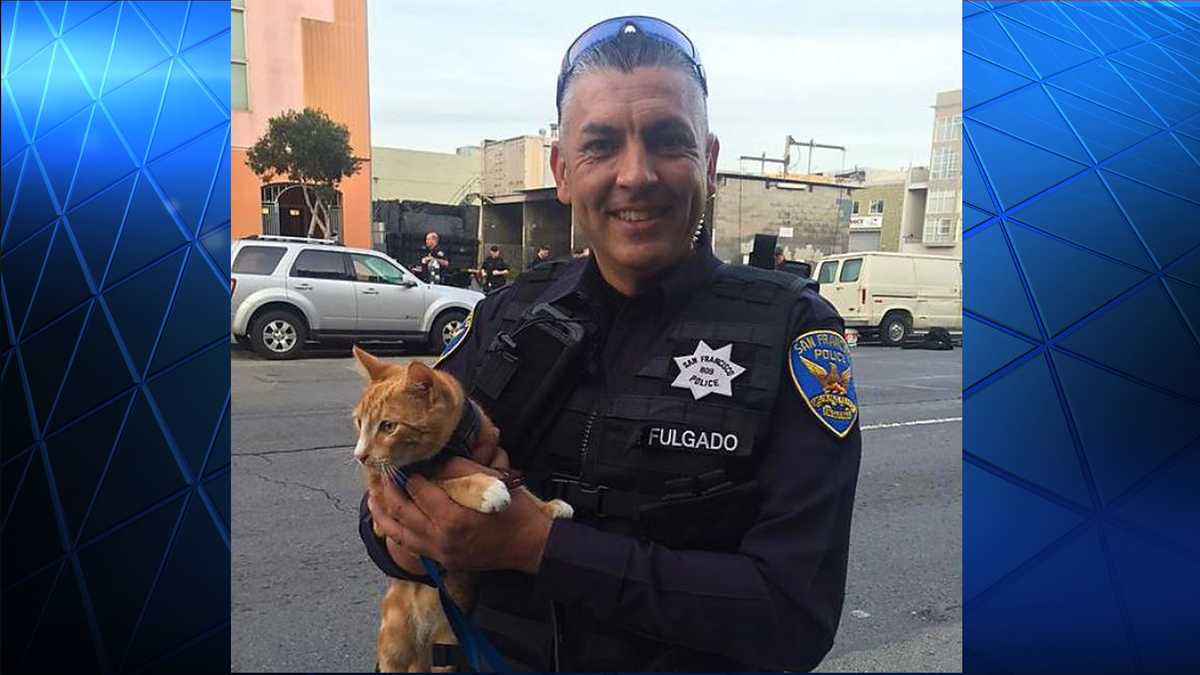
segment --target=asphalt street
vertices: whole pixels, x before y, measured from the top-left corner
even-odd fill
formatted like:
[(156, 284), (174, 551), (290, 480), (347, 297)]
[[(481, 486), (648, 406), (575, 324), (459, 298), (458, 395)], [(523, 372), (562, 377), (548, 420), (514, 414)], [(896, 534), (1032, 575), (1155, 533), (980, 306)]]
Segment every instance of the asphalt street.
[[(266, 361), (235, 347), (232, 358), (233, 410), (233, 483), (232, 669), (236, 671), (371, 671), (384, 578), (366, 557), (357, 534), (357, 505), (362, 492), (358, 471), (350, 456), (355, 438), (349, 414), (363, 387), (348, 350), (331, 350), (289, 363)], [(832, 672), (961, 671), (962, 650), (961, 573), (961, 353), (893, 349), (862, 345), (853, 354), (864, 436), (863, 458), (854, 517), (847, 597), (837, 643), (819, 670)], [(379, 353), (400, 363), (412, 358), (399, 349)]]

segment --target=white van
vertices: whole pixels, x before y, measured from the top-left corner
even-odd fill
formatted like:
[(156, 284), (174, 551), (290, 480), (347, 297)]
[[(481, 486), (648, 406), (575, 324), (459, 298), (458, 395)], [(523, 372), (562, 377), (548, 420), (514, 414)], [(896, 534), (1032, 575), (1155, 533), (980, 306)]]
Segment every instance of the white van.
[(880, 252), (857, 252), (826, 257), (821, 260), (817, 277), (821, 294), (835, 306), (843, 318), (846, 326), (855, 328), (864, 335), (877, 334), (885, 345), (898, 345), (915, 332), (924, 332), (936, 326), (957, 332), (962, 330), (962, 258)]

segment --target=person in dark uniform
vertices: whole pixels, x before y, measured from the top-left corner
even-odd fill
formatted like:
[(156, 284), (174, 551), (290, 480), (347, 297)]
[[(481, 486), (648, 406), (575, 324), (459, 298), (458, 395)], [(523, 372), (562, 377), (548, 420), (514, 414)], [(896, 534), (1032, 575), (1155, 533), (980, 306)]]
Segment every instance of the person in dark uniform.
[(482, 287), (485, 292), (489, 292), (505, 285), (508, 281), (510, 266), (502, 256), (499, 246), (493, 245), (489, 249), (488, 256), (481, 264)]
[(551, 257), (551, 250), (549, 246), (545, 245), (540, 245), (537, 250), (534, 258), (530, 260), (527, 266), (526, 270), (532, 270), (538, 265), (549, 260)]
[[(420, 579), (416, 555), (429, 556), (449, 568), (480, 571), (472, 619), (515, 669), (588, 671), (811, 670), (834, 644), (845, 591), (850, 526), (862, 448), (853, 373), (840, 316), (802, 280), (784, 273), (723, 264), (714, 257), (701, 214), (716, 187), (718, 140), (707, 131), (705, 75), (694, 46), (676, 27), (650, 17), (619, 17), (588, 28), (567, 51), (559, 81), (560, 138), (551, 153), (558, 193), (592, 244), (592, 257), (549, 262), (481, 301), (464, 331), (447, 347), (437, 367), (458, 376), (500, 426), (504, 453), (445, 462), (440, 475), (449, 476), (511, 466), (522, 471), (531, 490), (545, 498), (561, 497), (575, 508), (574, 520), (549, 520), (519, 491), (503, 512), (485, 516), (460, 507), (420, 476), (411, 477), (405, 492), (390, 489), (361, 503), (360, 533), (371, 558), (389, 575)], [(506, 345), (539, 333), (547, 324), (576, 326), (585, 337), (572, 377), (536, 406), (516, 383), (528, 368), (545, 377), (537, 351), (519, 354), (517, 368), (502, 369)], [(535, 406), (537, 432), (511, 436), (514, 414)], [(386, 536), (372, 534), (372, 520)]]
[(420, 278), (429, 283), (438, 284), (448, 276), (450, 264), (448, 257), (439, 245), (439, 235), (435, 232), (428, 232), (425, 237), (425, 250), (418, 266), (412, 269)]

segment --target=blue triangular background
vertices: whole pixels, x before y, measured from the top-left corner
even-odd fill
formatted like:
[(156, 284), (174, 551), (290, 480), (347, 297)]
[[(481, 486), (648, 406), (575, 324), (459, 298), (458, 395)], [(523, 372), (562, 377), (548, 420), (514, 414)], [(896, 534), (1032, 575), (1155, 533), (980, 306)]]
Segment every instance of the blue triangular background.
[(963, 121), (979, 154), (981, 163), (996, 190), (998, 199), (1005, 208), (1011, 207), (1083, 170), (1084, 166), (977, 124)]
[[(1063, 498), (1084, 505), (1090, 504), (1089, 493), (1064, 414), (1044, 355), (1038, 355), (964, 399), (965, 438), (976, 442), (966, 441), (966, 451), (1026, 480), (1038, 485)], [(1007, 416), (989, 413), (1011, 404), (1015, 400), (1019, 400), (1023, 409), (1029, 412), (1017, 425)]]
[(992, 327), (969, 316), (964, 316), (964, 345), (969, 339), (971, 346), (970, 358), (963, 359), (963, 388), (968, 388), (1035, 347), (1033, 344)]
[(1147, 274), (1143, 271), (1110, 261), (1016, 225), (1008, 227), (1008, 231), (1048, 333), (1053, 336), (1145, 278)]
[[(1200, 381), (1200, 352), (1191, 333), (1160, 282), (1155, 281), (1145, 285), (1129, 297), (1059, 341), (1060, 346), (1146, 382), (1152, 382), (1183, 395), (1195, 395), (1195, 382)], [(1169, 365), (1163, 355), (1170, 355)]]
[(1052, 89), (1052, 96), (1059, 105), (1075, 131), (1100, 162), (1146, 138), (1156, 132), (1157, 128), (1057, 89)]
[[(1139, 239), (1094, 171), (1089, 171), (1082, 176), (1065, 184), (1011, 213), (1010, 217), (1127, 263), (1151, 271), (1155, 268)], [(1076, 208), (1080, 204), (1088, 204), (1087, 209)]]
[(1070, 128), (1040, 86), (1031, 86), (999, 100), (971, 110), (969, 117), (1029, 142), (1067, 156), (1079, 162), (1090, 163), (1090, 158), (1071, 132)]
[(1101, 175), (1110, 186), (1135, 228), (1139, 232), (1160, 265), (1166, 266), (1190, 249), (1200, 243), (1200, 223), (1195, 218), (1198, 206), (1113, 174), (1105, 172)]
[(1040, 334), (1017, 271), (1011, 257), (1000, 226), (997, 223), (964, 240), (964, 258), (971, 261), (969, 265), (964, 265), (964, 308), (1036, 339)]
[(130, 176), (67, 214), (67, 219), (83, 253), (85, 261), (93, 277), (93, 282), (99, 286), (101, 282), (113, 250), (118, 230), (130, 198), (135, 177)]
[(1122, 414), (1128, 405), (1138, 405), (1162, 415), (1164, 419), (1194, 419), (1200, 412), (1200, 406), (1152, 390), (1063, 354), (1055, 352), (1053, 359), (1100, 496), (1105, 502), (1110, 502), (1166, 459), (1198, 435), (1195, 429), (1182, 424), (1154, 424), (1134, 425)]

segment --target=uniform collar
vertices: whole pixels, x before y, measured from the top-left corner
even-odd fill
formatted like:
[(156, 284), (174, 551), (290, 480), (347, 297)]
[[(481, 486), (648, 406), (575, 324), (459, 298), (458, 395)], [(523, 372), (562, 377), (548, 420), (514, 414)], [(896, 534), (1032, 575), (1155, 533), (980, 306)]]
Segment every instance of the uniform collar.
[[(667, 309), (675, 307), (691, 296), (694, 291), (708, 282), (721, 263), (707, 246), (701, 246), (681, 263), (663, 273), (657, 282), (641, 297), (660, 298)], [(547, 302), (555, 302), (573, 294), (586, 301), (592, 301), (603, 297), (609, 289), (600, 272), (593, 256), (572, 260), (567, 268), (547, 290), (545, 297)]]

